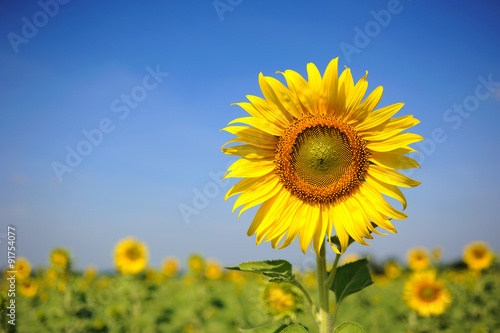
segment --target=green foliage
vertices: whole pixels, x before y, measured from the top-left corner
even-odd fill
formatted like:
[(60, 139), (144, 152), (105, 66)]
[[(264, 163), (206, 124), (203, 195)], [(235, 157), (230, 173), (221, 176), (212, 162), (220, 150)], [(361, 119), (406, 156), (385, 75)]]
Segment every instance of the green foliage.
[(294, 277), (292, 273), (292, 264), (285, 260), (266, 260), (264, 261), (247, 262), (231, 267), (225, 267), (226, 269), (242, 271), (256, 273), (260, 273), (265, 281), (272, 282), (288, 282), (293, 281)]
[(334, 333), (366, 333), (366, 332), (358, 323), (352, 322), (344, 322), (335, 329)]
[(337, 270), (332, 285), (330, 288), (335, 294), (337, 303), (339, 303), (348, 296), (357, 292), (373, 284), (368, 266), (368, 259), (361, 259), (354, 262), (341, 266)]
[(251, 329), (240, 329), (239, 332), (242, 333), (308, 333), (308, 330), (303, 326), (299, 324), (284, 325), (278, 324), (269, 324), (271, 325), (267, 325)]

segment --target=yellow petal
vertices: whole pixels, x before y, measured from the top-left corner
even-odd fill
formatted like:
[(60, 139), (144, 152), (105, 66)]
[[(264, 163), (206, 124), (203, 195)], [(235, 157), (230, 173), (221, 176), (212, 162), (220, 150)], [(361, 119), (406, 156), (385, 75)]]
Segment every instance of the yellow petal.
[(368, 115), (364, 122), (356, 126), (356, 130), (361, 131), (376, 127), (381, 124), (388, 119), (398, 112), (404, 105), (404, 103), (398, 103), (396, 104), (390, 105), (376, 110), (368, 114)]
[(325, 71), (323, 76), (322, 85), (319, 98), (319, 107), (323, 114), (334, 115), (339, 115), (341, 110), (336, 110), (338, 89), (338, 58), (334, 58), (336, 59), (331, 60)]
[(420, 167), (417, 161), (412, 158), (405, 156), (400, 153), (405, 151), (402, 151), (397, 149), (392, 151), (386, 152), (380, 152), (372, 151), (369, 160), (380, 166), (392, 169), (403, 169), (418, 168)]
[(275, 169), (275, 165), (273, 160), (265, 159), (253, 160), (243, 159), (239, 159), (230, 166), (228, 170), (223, 179), (230, 178), (256, 177), (260, 177), (265, 175), (271, 172)]
[(303, 203), (306, 207), (307, 213), (307, 221), (303, 221), (302, 226), (299, 237), (300, 244), (302, 252), (305, 253), (313, 237), (319, 218), (320, 214), (319, 205), (315, 204)]
[(380, 141), (369, 141), (367, 144), (367, 148), (375, 151), (384, 152), (390, 151), (399, 148), (403, 147), (409, 144), (417, 142), (423, 140), (422, 136), (412, 133), (399, 133), (388, 139)]
[(284, 131), (277, 126), (270, 122), (265, 120), (265, 119), (253, 117), (242, 117), (244, 118), (239, 118), (235, 119), (228, 124), (229, 125), (236, 123), (241, 123), (246, 124), (261, 130), (274, 136), (281, 136), (283, 132)]
[(414, 187), (420, 185), (421, 183), (420, 181), (416, 181), (396, 171), (375, 165), (370, 165), (369, 170), (370, 175), (383, 182), (394, 185), (398, 186), (407, 187)]
[(294, 71), (290, 70), (286, 70), (283, 74), (287, 83), (289, 90), (296, 95), (300, 102), (302, 109), (303, 116), (307, 115), (312, 114), (316, 104), (312, 97), (311, 90), (308, 83), (301, 75)]
[(256, 159), (269, 158), (275, 155), (275, 149), (267, 149), (250, 145), (240, 145), (224, 148), (222, 150), (225, 154), (230, 155), (235, 155), (243, 157), (250, 159)]
[(312, 63), (308, 63), (307, 66), (308, 80), (311, 93), (311, 95), (314, 105), (312, 110), (312, 114), (318, 114), (319, 110), (318, 109), (318, 104), (319, 96), (322, 84), (322, 82), (321, 75), (316, 66)]
[(386, 216), (391, 217), (395, 219), (406, 219), (407, 215), (394, 209), (371, 184), (365, 183), (359, 187), (359, 191), (364, 198), (366, 203), (373, 205), (375, 211), (382, 213)]
[(367, 174), (364, 179), (378, 191), (381, 193), (393, 198), (399, 201), (403, 206), (403, 210), (405, 210), (407, 206), (407, 202), (406, 199), (401, 191), (397, 186), (385, 183), (385, 182), (380, 181), (369, 174)]
[(246, 111), (253, 117), (264, 120), (279, 128), (283, 130), (287, 127), (287, 123), (286, 119), (282, 116), (280, 117), (269, 108), (267, 101), (255, 96), (248, 95), (246, 96), (251, 102), (255, 102), (256, 106), (255, 104), (245, 102), (239, 103), (234, 103), (230, 105), (237, 105), (241, 107)]
[(278, 141), (276, 137), (260, 130), (252, 127), (240, 126), (231, 126), (221, 129), (230, 133), (238, 136), (238, 138), (233, 139), (227, 142), (223, 147), (228, 144), (232, 142), (239, 142), (246, 143), (263, 148), (270, 149), (274, 149)]
[[(289, 122), (293, 120), (292, 116), (281, 103), (275, 92), (273, 90), (261, 72), (259, 75), (259, 84), (266, 100), (270, 103), (274, 105), (280, 110), (283, 115)], [(275, 112), (277, 111), (276, 109)]]
[(247, 232), (247, 235), (250, 236), (254, 235), (257, 229), (260, 225), (262, 221), (267, 215), (268, 212), (271, 208), (276, 200), (278, 196), (276, 195), (275, 197), (271, 198), (263, 203), (259, 208)]
[(292, 95), (288, 89), (279, 81), (272, 77), (265, 77), (265, 79), (271, 87), (276, 94), (280, 102), (283, 106), (293, 117), (298, 118), (302, 116), (302, 111), (297, 108), (297, 101), (295, 101), (296, 97)]

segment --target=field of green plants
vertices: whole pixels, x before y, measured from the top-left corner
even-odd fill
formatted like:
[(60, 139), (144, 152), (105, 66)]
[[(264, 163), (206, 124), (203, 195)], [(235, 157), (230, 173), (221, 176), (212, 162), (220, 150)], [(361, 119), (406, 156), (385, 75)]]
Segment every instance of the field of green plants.
[[(83, 272), (72, 270), (69, 266), (62, 270), (51, 267), (33, 269), (27, 278), (17, 280), (15, 301), (16, 308), (15, 325), (8, 324), (9, 286), (5, 278), (2, 283), (1, 304), (2, 311), (1, 324), (2, 332), (186, 332), (278, 332), (282, 324), (301, 323), (311, 332), (317, 332), (317, 327), (307, 302), (297, 288), (284, 283), (265, 283), (258, 274), (229, 271), (216, 264), (205, 261), (201, 256), (196, 256), (198, 263), (188, 262), (184, 271), (147, 268), (137, 274), (99, 274), (92, 266)], [(451, 295), (451, 303), (441, 315), (423, 316), (408, 307), (402, 296), (405, 284), (413, 272), (403, 265), (390, 268), (382, 263), (370, 262), (371, 274), (374, 284), (345, 299), (339, 309), (337, 322), (356, 321), (368, 332), (478, 332), (500, 332), (500, 270), (496, 264), (481, 271), (470, 270), (464, 263), (448, 265), (435, 264), (432, 268), (444, 282)], [(315, 272), (293, 271), (298, 280), (316, 301), (315, 282)], [(334, 304), (334, 296), (329, 299)]]

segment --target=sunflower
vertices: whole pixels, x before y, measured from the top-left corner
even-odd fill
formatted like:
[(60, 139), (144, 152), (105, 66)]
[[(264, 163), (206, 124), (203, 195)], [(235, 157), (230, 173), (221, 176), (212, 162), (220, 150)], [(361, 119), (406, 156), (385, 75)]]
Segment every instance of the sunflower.
[(28, 298), (31, 298), (35, 296), (38, 290), (38, 283), (30, 278), (26, 278), (26, 279), (20, 281), (19, 287), (18, 288), (21, 295)]
[(388, 260), (384, 265), (384, 272), (387, 277), (391, 279), (395, 279), (402, 275), (402, 269), (400, 264), (397, 262), (393, 260)]
[(347, 67), (338, 78), (338, 58), (331, 61), (322, 77), (315, 65), (311, 63), (307, 65), (308, 81), (294, 71), (288, 70), (283, 72), (288, 88), (276, 79), (259, 74), (259, 83), (265, 99), (248, 95), (249, 103), (236, 103), (252, 116), (233, 120), (224, 130), (237, 136), (226, 144), (237, 142), (244, 144), (223, 148), (224, 153), (241, 157), (229, 167), (225, 177), (244, 178), (227, 192), (226, 198), (240, 194), (234, 205), (233, 211), (242, 205), (240, 212), (261, 204), (248, 230), (248, 236), (256, 234), (257, 245), (263, 240), (270, 241), (273, 248), (289, 246), (298, 235), (303, 253), (311, 243), (318, 254), (326, 236), (330, 236), (334, 227), (340, 241), (340, 249), (330, 244), (337, 253), (345, 251), (350, 237), (364, 245), (368, 245), (364, 239), (373, 239), (371, 232), (381, 234), (372, 223), (396, 234), (396, 230), (389, 219), (405, 219), (406, 215), (392, 207), (381, 194), (397, 199), (405, 209), (408, 203), (398, 186), (413, 187), (421, 184), (394, 170), (419, 167), (418, 162), (404, 155), (414, 151), (409, 144), (422, 140), (420, 135), (400, 132), (420, 123), (411, 115), (391, 119), (402, 107), (402, 102), (376, 109), (382, 95), (382, 87), (378, 87), (363, 100), (367, 87), (366, 74), (355, 85), (350, 71)]
[(411, 309), (416, 311), (420, 315), (426, 317), (431, 316), (440, 316), (449, 306), (451, 304), (452, 296), (450, 292), (446, 287), (443, 280), (437, 279), (435, 271), (429, 270), (414, 273), (407, 281), (405, 284), (403, 294), (403, 298)]
[(486, 242), (481, 242), (477, 241), (469, 244), (464, 247), (463, 260), (471, 270), (479, 271), (486, 269), (490, 267), (494, 260), (494, 255)]
[(139, 273), (144, 270), (148, 261), (148, 250), (145, 244), (137, 240), (132, 237), (127, 238), (122, 240), (116, 245), (114, 253), (115, 264), (117, 269), (120, 273), (130, 275), (134, 275)]
[(196, 275), (201, 274), (203, 271), (205, 266), (205, 262), (202, 256), (198, 254), (192, 254), (188, 259), (188, 267), (190, 272)]
[(430, 264), (429, 254), (427, 250), (423, 247), (414, 247), (408, 251), (407, 255), (408, 267), (412, 270), (416, 271), (423, 270), (429, 268)]
[(50, 260), (51, 266), (60, 271), (68, 270), (70, 268), (71, 264), (70, 254), (69, 253), (66, 249), (62, 248), (55, 248), (51, 251), (50, 256)]
[(179, 273), (180, 269), (180, 260), (175, 257), (168, 257), (163, 260), (162, 265), (162, 271), (165, 276), (170, 277), (176, 276)]
[(216, 280), (222, 277), (223, 271), (222, 272), (222, 267), (218, 261), (214, 259), (208, 259), (206, 263), (205, 270), (205, 275), (208, 279), (215, 280)]
[(301, 298), (299, 294), (289, 285), (284, 283), (270, 283), (266, 284), (263, 295), (264, 304), (269, 313), (277, 317), (284, 318), (282, 317), (292, 316), (296, 312), (301, 309)]
[(29, 277), (31, 273), (31, 265), (28, 259), (27, 259), (23, 257), (18, 257), (20, 258), (17, 258), (13, 269), (10, 269), (7, 265), (3, 273), (5, 278), (10, 277), (11, 273), (7, 273), (10, 272), (15, 272), (16, 279), (21, 280), (25, 279)]

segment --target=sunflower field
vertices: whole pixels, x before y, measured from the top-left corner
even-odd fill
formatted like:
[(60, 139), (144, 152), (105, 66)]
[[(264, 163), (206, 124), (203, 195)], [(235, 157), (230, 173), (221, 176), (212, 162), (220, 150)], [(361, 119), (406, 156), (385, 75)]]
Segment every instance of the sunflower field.
[[(130, 237), (118, 242), (114, 252), (116, 272), (100, 273), (92, 264), (82, 271), (72, 269), (72, 259), (67, 249), (55, 248), (49, 255), (50, 263), (49, 267), (32, 267), (27, 258), (17, 258), (15, 265), (15, 325), (9, 324), (9, 279), (2, 279), (1, 306), (3, 312), (1, 322), (1, 332), (256, 332), (281, 332), (281, 328), (298, 322), (309, 332), (316, 332), (317, 328), (306, 300), (297, 287), (287, 283), (265, 283), (260, 275), (225, 269), (219, 261), (205, 258), (199, 254), (192, 254), (184, 264), (175, 257), (165, 257), (160, 268), (148, 267), (148, 246)], [(343, 300), (338, 315), (338, 322), (353, 321), (360, 323), (367, 332), (500, 332), (500, 272), (495, 256), (486, 243), (476, 242), (465, 246), (463, 259), (453, 264), (443, 264), (440, 259), (442, 249), (430, 251), (422, 247), (410, 249), (405, 263), (394, 260), (369, 262), (371, 286)], [(313, 298), (317, 298), (316, 271), (293, 271), (295, 277)], [(340, 263), (340, 267), (367, 260), (353, 254), (345, 254)], [(7, 266), (4, 270), (5, 277), (10, 277)]]

